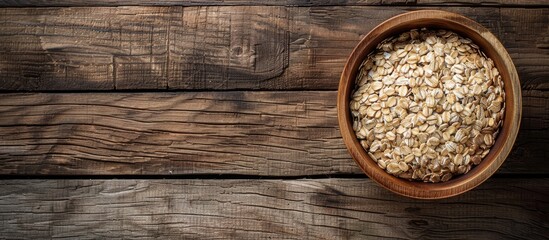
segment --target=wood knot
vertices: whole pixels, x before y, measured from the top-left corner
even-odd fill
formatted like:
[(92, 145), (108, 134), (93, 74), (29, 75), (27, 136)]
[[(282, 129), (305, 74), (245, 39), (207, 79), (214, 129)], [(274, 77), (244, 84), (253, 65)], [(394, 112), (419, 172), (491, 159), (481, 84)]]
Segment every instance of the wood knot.
[(235, 55), (237, 55), (237, 56), (242, 54), (242, 47), (237, 46), (237, 47), (232, 48), (231, 52)]
[(407, 223), (410, 225), (416, 227), (422, 227), (427, 226), (430, 224), (427, 221), (423, 220), (411, 220)]

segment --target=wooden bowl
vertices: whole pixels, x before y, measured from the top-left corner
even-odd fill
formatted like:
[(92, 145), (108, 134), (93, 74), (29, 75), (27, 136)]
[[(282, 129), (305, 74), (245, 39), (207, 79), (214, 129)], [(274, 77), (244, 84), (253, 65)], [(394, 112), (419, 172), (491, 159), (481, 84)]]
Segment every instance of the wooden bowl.
[[(489, 178), (503, 163), (511, 150), (516, 138), (519, 129), (522, 105), (519, 79), (513, 62), (504, 47), (492, 33), (478, 23), (461, 15), (444, 11), (434, 10), (421, 10), (402, 14), (389, 19), (379, 25), (367, 34), (359, 43), (351, 54), (343, 70), (339, 84), (337, 104), (339, 126), (345, 144), (353, 158), (363, 171), (372, 179), (384, 187), (398, 194), (419, 199), (437, 199), (451, 197), (465, 192), (477, 186)], [(408, 30), (422, 27), (447, 29), (469, 38), (480, 47), (485, 54), (493, 60), (502, 77), (506, 96), (505, 103), (506, 108), (503, 120), (503, 126), (496, 140), (489, 153), (480, 164), (472, 168), (468, 173), (456, 177), (446, 182), (436, 183), (430, 183), (410, 181), (396, 177), (387, 173), (372, 160), (360, 144), (352, 128), (352, 117), (350, 111), (349, 103), (359, 66), (365, 58), (382, 40)]]

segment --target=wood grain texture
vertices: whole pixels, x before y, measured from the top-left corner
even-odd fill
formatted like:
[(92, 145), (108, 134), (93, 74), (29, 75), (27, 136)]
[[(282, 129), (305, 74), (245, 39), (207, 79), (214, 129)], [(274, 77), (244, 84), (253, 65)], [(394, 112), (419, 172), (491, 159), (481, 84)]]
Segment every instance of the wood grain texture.
[(183, 21), (174, 21), (170, 28), (170, 35), (169, 88), (180, 89), (283, 89), (292, 83), (284, 81), (282, 75), (288, 67), (289, 58), (288, 17), (286, 7), (188, 7), (183, 9), (182, 16)]
[[(36, 6), (58, 6), (62, 7), (67, 6), (122, 6), (127, 5), (134, 6), (138, 5), (153, 6), (161, 5), (166, 6), (244, 6), (297, 6), (352, 5), (383, 5), (385, 1), (389, 4), (396, 4), (409, 2), (413, 4), (414, 0), (392, 0), (388, 1), (380, 0), (318, 0), (314, 1), (306, 0), (163, 0), (159, 1), (149, 0), (98, 0), (88, 1), (66, 0), (51, 1), (43, 0), (0, 0), (0, 6), (10, 6), (14, 7), (19, 6), (31, 7)], [(532, 0), (517, 0), (520, 1), (527, 2)]]
[(0, 6), (21, 7), (43, 6), (47, 7), (58, 6), (121, 6), (128, 5), (132, 6), (139, 5), (148, 5), (155, 6), (160, 5), (169, 6), (173, 5), (190, 6), (195, 6), (199, 5), (208, 6), (222, 5), (239, 6), (255, 6), (259, 5), (270, 6), (323, 6), (344, 5), (348, 6), (379, 5), (416, 5), (420, 6), (439, 5), (465, 5), (480, 6), (484, 5), (493, 6), (549, 6), (549, 2), (545, 0), (540, 1), (538, 0), (344, 0), (317, 0), (313, 1), (307, 0), (216, 0), (163, 0), (159, 1), (147, 0), (98, 0), (88, 1), (66, 0), (49, 1), (45, 0), (0, 0)]
[[(266, 92), (248, 92), (235, 91), (227, 92), (163, 93), (63, 93), (3, 94), (0, 103), (0, 174), (76, 175), (80, 174), (135, 175), (206, 174), (239, 174), (269, 176), (295, 176), (337, 174), (362, 174), (346, 150), (337, 128), (336, 91)], [(546, 160), (549, 131), (549, 93), (542, 91), (523, 91), (524, 107), (522, 125), (514, 150), (498, 172), (509, 174), (548, 174), (549, 170)]]
[(511, 9), (501, 8), (501, 20), (500, 24), (503, 26), (514, 26), (510, 27), (501, 28), (498, 36), (512, 57), (520, 78), (523, 89), (528, 89), (549, 90), (548, 72), (547, 72), (549, 61), (549, 8), (525, 10), (526, 9)]
[(145, 88), (150, 89), (167, 88), (167, 42), (170, 8), (162, 7), (121, 7), (119, 8), (40, 8), (0, 9), (0, 80), (0, 89), (7, 90), (93, 90), (134, 89)]
[[(391, 17), (416, 8), (349, 7), (316, 7), (312, 8), (294, 8), (292, 13), (290, 43), (290, 70), (291, 76), (296, 76), (304, 82), (303, 88), (328, 89), (336, 89), (340, 75), (344, 65), (352, 50), (365, 35), (376, 26)], [(549, 37), (549, 27), (549, 9), (527, 9), (465, 8), (458, 7), (441, 9), (461, 14), (476, 21), (488, 29), (497, 36), (510, 54), (517, 68), (523, 89), (548, 89), (548, 74), (547, 70), (549, 66)]]
[(307, 92), (221, 92), (217, 93), (167, 93), (83, 94), (7, 94), (2, 96), (0, 115), (0, 172), (6, 174), (179, 174), (223, 173), (269, 175), (278, 176), (283, 175), (322, 174), (328, 172), (358, 172), (348, 155), (339, 136), (336, 119), (334, 93)]
[(421, 5), (446, 5), (444, 6), (460, 5), (483, 6), (483, 5), (492, 6), (523, 6), (540, 7), (549, 6), (549, 1), (545, 0), (415, 0), (414, 4)]
[(115, 238), (149, 239), (156, 238), (215, 239), (227, 238), (236, 239), (369, 239), (375, 238), (410, 239), (439, 239), (443, 238), (476, 239), (544, 239), (549, 233), (549, 178), (540, 178), (533, 181), (529, 179), (492, 179), (472, 191), (457, 197), (435, 202), (405, 199), (389, 192), (368, 179), (260, 180), (24, 180), (2, 180), (0, 186), (0, 234), (6, 239), (42, 238), (55, 239), (76, 238), (80, 239)]
[[(362, 6), (346, 7), (222, 6), (197, 7), (173, 7), (19, 8), (0, 8), (0, 79), (0, 90), (14, 91), (21, 90), (40, 91), (55, 90), (176, 89), (224, 90), (245, 89), (280, 90), (335, 90), (344, 64), (351, 51), (363, 36), (379, 23), (395, 15), (419, 8), (403, 6), (389, 7)], [(548, 90), (549, 48), (549, 8), (536, 8), (452, 7), (445, 10), (462, 14), (477, 21), (495, 34), (509, 51), (517, 67), (524, 89)]]

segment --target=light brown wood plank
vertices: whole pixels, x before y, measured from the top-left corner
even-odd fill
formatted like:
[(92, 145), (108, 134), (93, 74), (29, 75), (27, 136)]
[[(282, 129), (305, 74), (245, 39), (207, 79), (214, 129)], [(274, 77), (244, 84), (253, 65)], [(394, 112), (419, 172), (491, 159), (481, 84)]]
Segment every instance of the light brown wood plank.
[[(271, 176), (294, 176), (336, 174), (362, 174), (345, 148), (338, 129), (335, 101), (336, 91), (268, 92), (236, 92), (157, 93), (72, 93), (2, 94), (0, 104), (0, 174), (78, 175), (82, 174), (139, 175), (202, 174), (237, 174)], [(549, 93), (540, 91), (525, 91), (522, 126), (514, 150), (498, 173), (518, 174), (549, 173), (549, 165), (545, 164), (549, 150), (547, 146), (549, 142)]]
[(40, 0), (0, 0), (0, 6), (26, 7), (39, 6), (44, 6), (48, 7), (55, 6), (121, 6), (128, 5), (132, 6), (139, 5), (162, 5), (169, 6), (173, 5), (190, 6), (196, 6), (203, 5), (210, 6), (214, 5), (247, 6), (255, 6), (259, 5), (272, 6), (326, 6), (340, 5), (353, 6), (376, 5), (417, 5), (421, 6), (426, 5), (468, 5), (477, 6), (481, 5), (496, 6), (549, 6), (548, 2), (544, 0), (541, 1), (537, 0), (348, 0), (344, 1), (338, 0), (318, 0), (314, 1), (306, 0), (163, 0), (159, 1), (147, 0), (99, 0), (87, 1), (65, 0), (52, 1)]
[(151, 93), (97, 94), (93, 93), (57, 94), (3, 94), (0, 109), (0, 172), (6, 174), (185, 174), (220, 173), (271, 175), (295, 175), (331, 172), (358, 172), (357, 168), (349, 158), (341, 140), (337, 128), (335, 102), (335, 92), (221, 92), (217, 93)]
[[(171, 89), (205, 89), (220, 90), (243, 89), (281, 90), (295, 89), (324, 90), (335, 90), (346, 59), (352, 49), (364, 35), (379, 23), (397, 14), (418, 9), (414, 7), (375, 7), (371, 6), (333, 7), (233, 6), (201, 7), (37, 8), (0, 8), (0, 79), (0, 90), (29, 90), (33, 91), (58, 90)], [(517, 67), (524, 89), (548, 90), (549, 86), (547, 82), (549, 65), (549, 28), (549, 8), (480, 8), (452, 7), (443, 9), (463, 14), (478, 21), (499, 37), (510, 53)]]
[(60, 239), (65, 238), (91, 239), (102, 238), (130, 238), (134, 239), (165, 238), (210, 239), (224, 238), (241, 239), (370, 239), (374, 238), (425, 239), (457, 238), (462, 239), (544, 239), (549, 233), (549, 182), (548, 178), (530, 179), (512, 179), (498, 178), (489, 180), (476, 189), (457, 197), (438, 201), (413, 200), (398, 196), (380, 187), (368, 179), (253, 180), (4, 180), (0, 181), (0, 234), (7, 239), (32, 238)]
[(5, 90), (101, 90), (124, 89), (155, 89), (167, 87), (167, 55), (168, 17), (170, 8), (162, 7), (121, 7), (119, 8), (37, 8), (0, 9), (0, 89)]
[(288, 44), (289, 45), (287, 8), (283, 7), (188, 7), (183, 9), (182, 16), (182, 21), (174, 21), (170, 28), (169, 88), (180, 89), (284, 89), (295, 84), (290, 81), (285, 81), (282, 75), (288, 66), (289, 58)]
[[(339, 0), (318, 0), (314, 1), (306, 0), (163, 0), (159, 1), (149, 0), (98, 0), (88, 1), (66, 0), (53, 1), (41, 0), (0, 0), (0, 6), (23, 6), (27, 7), (40, 6), (121, 6), (128, 5), (132, 6), (139, 5), (143, 5), (158, 6), (156, 5), (171, 6), (173, 5), (178, 6), (307, 6), (340, 5), (382, 5), (384, 1), (380, 0), (352, 0), (343, 2)], [(391, 0), (389, 4), (401, 3), (405, 3), (407, 0)], [(518, 0), (526, 2), (530, 0)], [(408, 2), (413, 3), (413, 1), (408, 0)]]

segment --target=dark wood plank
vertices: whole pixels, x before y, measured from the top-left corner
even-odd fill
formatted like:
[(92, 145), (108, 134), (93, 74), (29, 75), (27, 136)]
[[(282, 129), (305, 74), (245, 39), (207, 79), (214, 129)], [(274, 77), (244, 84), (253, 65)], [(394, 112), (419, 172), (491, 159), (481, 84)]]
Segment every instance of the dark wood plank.
[(548, 1), (530, 0), (344, 0), (318, 0), (314, 1), (306, 0), (163, 0), (159, 1), (147, 0), (98, 0), (88, 1), (66, 0), (49, 1), (45, 0), (0, 0), (0, 6), (24, 7), (41, 6), (49, 7), (56, 6), (121, 6), (128, 5), (132, 6), (139, 5), (160, 5), (169, 6), (173, 5), (190, 6), (197, 6), (202, 5), (206, 6), (219, 5), (242, 6), (255, 6), (259, 5), (270, 6), (327, 6), (340, 5), (353, 6), (376, 5), (417, 5), (421, 6), (426, 5), (465, 5), (480, 6), (484, 5), (493, 6), (549, 6)]
[[(349, 7), (317, 7), (313, 8), (296, 8), (292, 9), (290, 45), (291, 50), (289, 71), (292, 78), (296, 78), (303, 82), (302, 88), (309, 89), (337, 89), (339, 78), (344, 65), (350, 53), (361, 38), (377, 25), (390, 17), (417, 8)], [(517, 68), (523, 89), (549, 89), (548, 75), (549, 63), (549, 27), (549, 9), (521, 9), (477, 8), (457, 8), (443, 8), (441, 9), (462, 14), (478, 22), (487, 28), (499, 38), (510, 54)]]
[(549, 179), (512, 179), (498, 178), (489, 180), (476, 189), (457, 197), (438, 201), (412, 200), (398, 196), (380, 187), (368, 179), (273, 180), (28, 180), (2, 180), (0, 186), (0, 233), (3, 238), (12, 239), (30, 238), (44, 239), (76, 238), (80, 239), (117, 238), (145, 239), (157, 238), (215, 239), (220, 238), (243, 239), (365, 239), (380, 238), (405, 239), (439, 239), (443, 238), (470, 239), (545, 239), (549, 233)]
[(549, 2), (546, 0), (415, 0), (413, 4), (420, 5), (448, 5), (446, 6), (459, 5), (482, 6), (484, 5), (491, 6), (528, 6), (535, 7), (533, 6), (541, 7), (548, 6)]
[[(31, 94), (5, 94), (1, 96), (0, 107), (0, 174), (79, 175), (110, 174), (159, 175), (182, 174), (239, 174), (269, 176), (294, 176), (336, 174), (361, 174), (345, 148), (337, 126), (336, 91), (268, 92), (236, 92), (157, 93), (53, 93)], [(523, 119), (520, 133), (514, 151), (498, 172), (512, 174), (549, 173), (549, 165), (545, 164), (549, 149), (549, 93), (540, 91), (525, 91)]]
[(501, 8), (501, 20), (500, 24), (503, 26), (510, 26), (501, 28), (498, 36), (509, 52), (513, 60), (520, 78), (523, 89), (538, 89), (549, 90), (549, 71), (548, 73), (549, 66), (549, 8), (539, 9), (511, 9)]
[[(367, 32), (386, 19), (402, 12), (418, 9), (414, 7), (291, 7), (269, 6), (213, 6), (209, 7), (131, 7), (109, 8), (16, 8), (0, 9), (0, 79), (0, 90), (29, 90), (33, 91), (58, 90), (171, 89), (207, 89), (218, 90), (241, 89), (284, 90), (293, 89), (318, 89), (335, 90), (346, 59), (352, 49)], [(498, 36), (509, 51), (518, 69), (524, 89), (549, 89), (548, 79), (549, 59), (549, 28), (549, 8), (477, 8), (453, 7), (444, 9), (462, 14), (478, 21)]]

